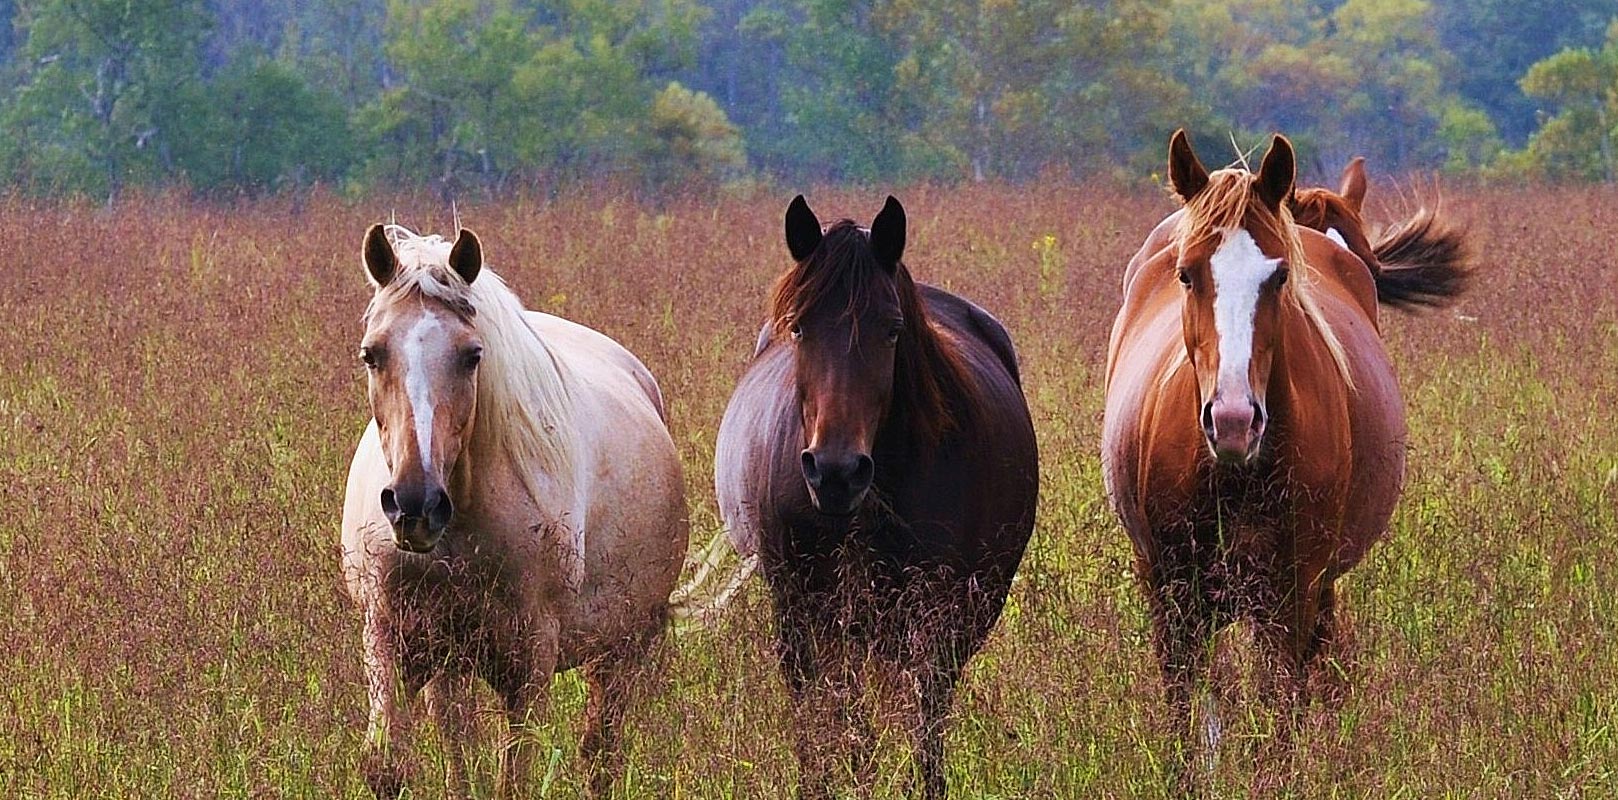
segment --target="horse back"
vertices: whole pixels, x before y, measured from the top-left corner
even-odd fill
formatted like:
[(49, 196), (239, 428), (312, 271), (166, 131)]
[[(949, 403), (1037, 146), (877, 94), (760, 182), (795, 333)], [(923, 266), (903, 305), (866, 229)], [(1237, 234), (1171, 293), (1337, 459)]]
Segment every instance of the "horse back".
[(998, 319), (981, 307), (963, 298), (928, 284), (917, 284), (924, 304), (934, 323), (953, 333), (957, 338), (970, 340), (986, 346), (999, 362), (1014, 383), (1020, 386), (1020, 369), (1016, 351), (1009, 334)]

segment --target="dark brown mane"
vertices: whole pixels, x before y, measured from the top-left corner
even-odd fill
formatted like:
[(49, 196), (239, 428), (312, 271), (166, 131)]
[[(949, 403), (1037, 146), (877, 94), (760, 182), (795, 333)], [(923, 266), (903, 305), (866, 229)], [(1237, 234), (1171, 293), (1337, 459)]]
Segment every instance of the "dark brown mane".
[[(905, 326), (895, 353), (893, 397), (888, 419), (914, 435), (919, 442), (931, 447), (976, 415), (977, 402), (970, 373), (950, 336), (931, 322), (909, 269), (900, 263), (892, 280)], [(874, 257), (867, 232), (845, 218), (827, 228), (820, 245), (810, 256), (781, 275), (771, 289), (769, 305), (773, 337), (787, 336), (795, 320), (831, 301), (843, 304), (845, 316), (855, 322), (870, 301), (873, 285), (887, 274)]]

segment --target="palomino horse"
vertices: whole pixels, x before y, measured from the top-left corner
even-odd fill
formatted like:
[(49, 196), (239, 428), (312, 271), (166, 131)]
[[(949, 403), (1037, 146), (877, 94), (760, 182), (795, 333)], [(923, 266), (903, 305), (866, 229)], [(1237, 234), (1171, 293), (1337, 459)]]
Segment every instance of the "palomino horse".
[[(872, 745), (867, 727), (850, 710), (867, 656), (899, 667), (913, 684), (918, 717), (912, 729), (924, 796), (945, 795), (941, 735), (957, 679), (998, 618), (1033, 526), (1038, 482), (1037, 448), (1012, 345), (1001, 324), (981, 308), (944, 291), (915, 283), (902, 261), (907, 225), (902, 207), (891, 196), (867, 232), (846, 219), (824, 229), (800, 195), (787, 208), (786, 245), (795, 263), (776, 282), (756, 354), (730, 401), (718, 435), (716, 490), (731, 542), (745, 557), (757, 554), (774, 603), (780, 664), (794, 703), (801, 797), (829, 797), (829, 762), (841, 756), (862, 765)], [(859, 741), (838, 747), (849, 732)]]
[[(1181, 130), (1171, 140), (1169, 176), (1185, 207), (1159, 224), (1126, 269), (1123, 305), (1114, 323), (1109, 346), (1102, 456), (1107, 493), (1134, 546), (1137, 575), (1148, 598), (1165, 689), (1180, 732), (1188, 730), (1193, 689), (1202, 678), (1211, 639), (1229, 621), (1246, 618), (1275, 669), (1268, 690), (1290, 718), (1305, 695), (1307, 674), (1334, 636), (1337, 581), (1384, 532), (1402, 488), (1407, 439), (1402, 399), (1378, 329), (1378, 301), (1418, 296), (1447, 300), (1462, 284), (1458, 264), (1398, 275), (1406, 294), (1384, 298), (1370, 264), (1325, 235), (1295, 225), (1286, 204), (1294, 189), (1294, 153), (1288, 140), (1277, 135), (1256, 174), (1238, 168), (1207, 172)], [(1217, 751), (1218, 716), (1211, 712), (1203, 730), (1209, 754)], [(1377, 274), (1395, 273), (1385, 262)]]
[(1355, 157), (1344, 170), (1337, 192), (1321, 187), (1297, 189), (1288, 203), (1296, 224), (1322, 232), (1361, 258), (1374, 275), (1379, 303), (1396, 308), (1407, 309), (1445, 305), (1464, 290), (1469, 273), (1464, 267), (1467, 257), (1463, 233), (1442, 223), (1435, 211), (1423, 207), (1407, 219), (1389, 228), (1372, 245), (1361, 213), (1367, 187), (1363, 157)]
[(687, 523), (680, 463), (664, 422), (662, 397), (653, 378), (633, 354), (598, 332), (553, 316), (527, 311), (497, 275), (483, 267), (479, 239), (464, 229), (454, 243), (379, 224), (366, 235), (362, 256), (374, 290), (360, 352), (367, 369), (373, 421), (362, 436), (350, 470), (343, 522), (343, 568), (348, 590), (364, 616), (364, 658), (371, 707), (363, 770), (379, 798), (399, 795), (406, 771), (396, 742), (403, 701), (425, 688), (427, 706), (447, 738), (449, 795), (467, 797), (465, 702), (475, 675), (501, 695), (509, 728), (500, 756), (498, 796), (520, 791), (552, 674), (583, 666), (591, 692), (582, 751), (592, 764), (592, 790), (605, 792), (618, 766), (618, 731), (633, 679), (665, 626), (667, 607), (687, 546)]

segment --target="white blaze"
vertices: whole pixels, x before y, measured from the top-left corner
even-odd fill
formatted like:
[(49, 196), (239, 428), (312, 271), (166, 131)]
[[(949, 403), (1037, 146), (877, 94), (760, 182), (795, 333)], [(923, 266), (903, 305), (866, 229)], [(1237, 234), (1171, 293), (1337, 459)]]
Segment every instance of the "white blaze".
[(416, 432), (423, 471), (430, 472), (432, 467), (431, 447), (435, 406), (432, 396), (432, 377), (426, 356), (431, 337), (442, 325), (433, 314), (423, 314), (405, 336), (403, 346), (404, 380)]
[(1249, 390), (1249, 368), (1253, 345), (1253, 335), (1257, 304), (1263, 285), (1275, 272), (1282, 260), (1268, 258), (1245, 229), (1235, 228), (1225, 231), (1223, 241), (1210, 260), (1214, 286), (1214, 313), (1220, 363), (1218, 386), (1244, 392)]

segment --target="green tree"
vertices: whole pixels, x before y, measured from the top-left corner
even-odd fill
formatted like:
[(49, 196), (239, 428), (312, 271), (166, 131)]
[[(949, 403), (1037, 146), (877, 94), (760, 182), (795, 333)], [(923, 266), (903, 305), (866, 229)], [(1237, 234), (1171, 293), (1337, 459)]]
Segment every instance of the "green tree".
[(166, 105), (173, 109), (175, 123), (184, 132), (168, 145), (173, 170), (199, 189), (243, 188), (258, 192), (342, 177), (355, 155), (346, 104), (332, 93), (312, 87), (294, 68), (245, 49), (235, 60), (206, 84), (193, 84)]
[(1531, 165), (1547, 176), (1598, 179), (1611, 183), (1618, 179), (1618, 167), (1615, 163), (1615, 140), (1618, 136), (1618, 17), (1609, 26), (1603, 49), (1575, 48), (1565, 49), (1533, 65), (1521, 79), (1521, 88), (1528, 97), (1543, 101), (1559, 110), (1546, 118), (1529, 140), (1527, 151)]
[(3, 163), (14, 181), (39, 187), (116, 195), (123, 186), (162, 175), (167, 165), (164, 154), (178, 132), (169, 103), (189, 90), (200, 77), (199, 49), (210, 27), (203, 0), (150, 0), (138, 4), (122, 0), (37, 0), (19, 4), (18, 27), (26, 38), (18, 86), (1, 111), (9, 136), (4, 144)]
[[(393, 1), (389, 4), (385, 53), (398, 77), (363, 114), (360, 126), (370, 136), (370, 177), (390, 184), (429, 182), (450, 193), (470, 184), (497, 191), (518, 176), (594, 177), (615, 172), (654, 180), (684, 172), (648, 163), (675, 146), (667, 135), (694, 114), (711, 118), (682, 135), (712, 131), (713, 118), (730, 125), (715, 103), (701, 104), (697, 95), (664, 103), (686, 104), (685, 111), (654, 121), (659, 94), (667, 84), (659, 78), (689, 65), (702, 8), (686, 0), (647, 0), (627, 3), (585, 0), (535, 8), (474, 0)], [(725, 157), (703, 163), (712, 169), (724, 169)]]
[(1533, 64), (1567, 48), (1598, 46), (1613, 11), (1613, 0), (1445, 0), (1434, 4), (1433, 24), (1443, 48), (1453, 56), (1445, 68), (1447, 84), (1471, 106), (1486, 112), (1504, 140), (1520, 148), (1536, 126), (1536, 101), (1519, 91), (1518, 80)]
[(688, 89), (677, 82), (672, 82), (655, 98), (648, 124), (649, 142), (644, 158), (649, 179), (657, 185), (694, 185), (737, 175), (746, 165), (746, 155), (738, 130), (709, 95)]

